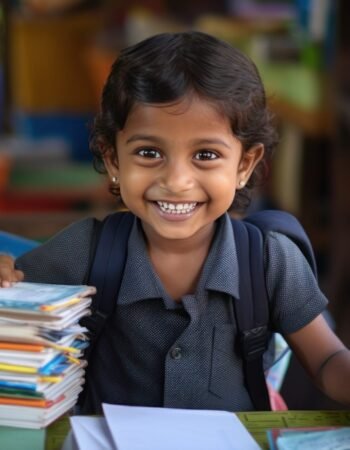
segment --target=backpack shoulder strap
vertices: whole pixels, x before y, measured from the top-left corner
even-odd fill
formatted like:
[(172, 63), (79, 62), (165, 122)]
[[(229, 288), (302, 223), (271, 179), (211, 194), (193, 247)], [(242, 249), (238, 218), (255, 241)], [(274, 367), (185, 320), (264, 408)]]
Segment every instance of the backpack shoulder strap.
[(317, 278), (317, 267), (312, 245), (303, 227), (295, 216), (287, 212), (278, 210), (264, 210), (252, 214), (245, 218), (244, 221), (255, 225), (265, 234), (270, 231), (275, 231), (285, 235), (293, 241), (299, 248), (307, 260), (316, 278)]
[(271, 410), (263, 363), (263, 356), (268, 344), (269, 303), (266, 289), (263, 252), (264, 246), (264, 236), (258, 227), (244, 221), (232, 219), (239, 269), (239, 288), (240, 298), (234, 301), (234, 305), (239, 335), (240, 350), (243, 362), (243, 369), (246, 386), (255, 408), (259, 410)]
[(97, 291), (93, 298), (91, 308), (92, 314), (82, 319), (81, 324), (89, 329), (91, 345), (97, 338), (101, 332), (104, 326), (106, 321), (112, 314), (121, 283), (127, 256), (127, 249), (128, 239), (134, 219), (133, 214), (128, 212), (120, 212), (109, 215), (105, 218), (101, 225), (97, 239), (95, 250), (95, 255), (93, 259), (89, 277), (88, 284), (95, 286)]
[(239, 266), (240, 299), (234, 302), (235, 311), (240, 338), (241, 350), (245, 379), (248, 391), (257, 410), (263, 410), (270, 409), (268, 394), (263, 366), (263, 355), (268, 346), (269, 328), (269, 301), (265, 279), (264, 256), (264, 242), (268, 231), (275, 231), (285, 235), (297, 245), (307, 260), (316, 278), (317, 276), (317, 268), (313, 249), (308, 237), (299, 221), (292, 215), (286, 212), (277, 210), (265, 210), (250, 215), (243, 220), (231, 220), (234, 232)]

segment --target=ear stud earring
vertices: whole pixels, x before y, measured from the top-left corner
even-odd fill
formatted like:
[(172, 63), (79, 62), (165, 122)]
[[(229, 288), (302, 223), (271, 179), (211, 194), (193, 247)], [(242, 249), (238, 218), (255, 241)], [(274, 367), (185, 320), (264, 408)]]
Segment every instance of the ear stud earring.
[(245, 185), (245, 181), (244, 180), (240, 180), (239, 183), (239, 187), (243, 188)]
[(117, 177), (113, 176), (111, 179), (112, 183), (115, 183), (113, 184), (117, 183), (118, 179)]

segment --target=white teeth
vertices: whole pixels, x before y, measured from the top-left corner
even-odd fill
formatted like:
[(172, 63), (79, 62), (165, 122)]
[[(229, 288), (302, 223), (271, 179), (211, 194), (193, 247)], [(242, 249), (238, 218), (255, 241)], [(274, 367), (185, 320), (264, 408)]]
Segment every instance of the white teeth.
[(177, 204), (166, 202), (160, 201), (156, 201), (159, 206), (162, 212), (173, 214), (185, 214), (189, 213), (194, 210), (197, 204), (196, 202), (190, 203), (175, 203)]

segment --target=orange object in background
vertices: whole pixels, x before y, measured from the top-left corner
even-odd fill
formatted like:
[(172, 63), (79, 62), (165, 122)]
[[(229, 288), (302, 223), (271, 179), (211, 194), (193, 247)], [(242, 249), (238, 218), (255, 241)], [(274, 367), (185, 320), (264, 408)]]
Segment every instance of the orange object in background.
[(6, 187), (9, 179), (11, 163), (10, 158), (6, 155), (0, 153), (0, 194)]
[(11, 95), (14, 108), (29, 114), (64, 113), (86, 113), (94, 110), (94, 100), (91, 94), (91, 85), (83, 56), (86, 49), (94, 36), (102, 27), (102, 16), (97, 12), (88, 11), (69, 15), (54, 15), (45, 17), (16, 14), (11, 14), (9, 22), (10, 43), (9, 48), (11, 83)]
[(100, 109), (99, 108), (100, 102), (103, 87), (110, 72), (112, 64), (116, 59), (119, 52), (116, 48), (115, 50), (102, 47), (96, 44), (89, 47), (86, 52), (86, 64), (89, 70), (90, 79), (93, 89), (93, 94), (95, 105), (96, 110)]
[(0, 153), (0, 209), (2, 208), (4, 201), (4, 193), (9, 181), (11, 166), (11, 162), (10, 158), (6, 155)]

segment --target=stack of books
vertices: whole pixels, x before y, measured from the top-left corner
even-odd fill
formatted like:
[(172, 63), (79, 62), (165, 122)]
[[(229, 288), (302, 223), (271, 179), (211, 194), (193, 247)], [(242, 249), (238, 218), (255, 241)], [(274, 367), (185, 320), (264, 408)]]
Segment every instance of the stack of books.
[(85, 329), (79, 325), (79, 319), (90, 313), (91, 295), (95, 294), (95, 289), (88, 286), (76, 286), (30, 283), (16, 283), (11, 288), (0, 288), (0, 425), (29, 428), (44, 428), (75, 405), (84, 381), (84, 369), (86, 362), (80, 359), (88, 342)]

